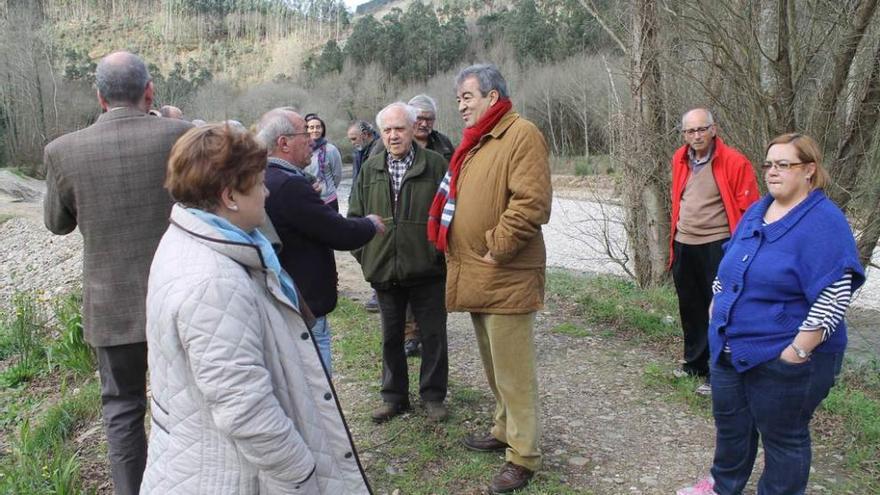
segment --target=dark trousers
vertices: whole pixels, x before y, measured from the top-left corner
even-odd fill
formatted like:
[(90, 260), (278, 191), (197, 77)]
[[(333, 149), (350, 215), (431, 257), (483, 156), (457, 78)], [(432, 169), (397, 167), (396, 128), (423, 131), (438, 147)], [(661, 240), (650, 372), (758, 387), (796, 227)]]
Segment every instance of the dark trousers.
[(406, 321), (407, 305), (410, 305), (421, 334), (422, 352), (419, 383), (419, 393), (422, 400), (442, 402), (446, 398), (448, 378), (447, 315), (445, 305), (445, 280), (441, 278), (435, 281), (411, 287), (396, 286), (388, 289), (377, 289), (377, 294), (383, 330), (383, 366), (381, 394), (383, 401), (391, 403), (407, 403), (409, 399), (408, 393), (409, 383), (407, 362), (404, 350), (404, 330)]
[(96, 348), (101, 386), (102, 405), (104, 426), (108, 441), (108, 450), (115, 495), (138, 495), (147, 457), (147, 442), (144, 421), (147, 403), (146, 398), (147, 348), (146, 342), (116, 346)]
[(716, 448), (711, 473), (715, 481), (714, 490), (720, 495), (740, 495), (745, 487), (752, 471), (757, 452), (759, 436), (764, 448), (765, 466), (757, 488), (757, 495), (803, 495), (807, 486), (811, 460), (811, 442), (809, 424), (815, 410), (828, 394), (841, 367), (843, 352), (837, 353), (814, 353), (809, 361), (799, 364), (790, 364), (777, 359), (762, 364), (739, 374), (731, 364), (727, 353), (722, 353), (718, 362), (712, 365), (712, 399), (716, 430)]
[(712, 299), (712, 283), (717, 273), (718, 266), (723, 255), (722, 246), (728, 239), (721, 240), (699, 245), (682, 244), (676, 241), (673, 246), (674, 258), (672, 272), (679, 303), (679, 309), (684, 338), (683, 358), (685, 362), (682, 369), (690, 374), (705, 377), (709, 376), (708, 326), (709, 322), (708, 309)]

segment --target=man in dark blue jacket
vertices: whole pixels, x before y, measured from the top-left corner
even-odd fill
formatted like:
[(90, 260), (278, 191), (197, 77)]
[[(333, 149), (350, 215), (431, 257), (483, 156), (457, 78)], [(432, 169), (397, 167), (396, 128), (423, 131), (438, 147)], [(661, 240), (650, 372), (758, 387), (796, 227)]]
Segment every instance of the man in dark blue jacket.
[(282, 267), (291, 275), (316, 319), (312, 332), (328, 374), (332, 373), (330, 345), (330, 329), (326, 317), (337, 305), (337, 273), (333, 250), (349, 251), (361, 247), (370, 241), (376, 233), (384, 233), (385, 228), (380, 216), (374, 215), (348, 219), (340, 215), (322, 201), (302, 170), (310, 164), (311, 150), (304, 119), (290, 108), (275, 108), (261, 117), (258, 126), (258, 137), (266, 144), (269, 156), (265, 182), (270, 194), (266, 201), (267, 213), (282, 244), (279, 256)]

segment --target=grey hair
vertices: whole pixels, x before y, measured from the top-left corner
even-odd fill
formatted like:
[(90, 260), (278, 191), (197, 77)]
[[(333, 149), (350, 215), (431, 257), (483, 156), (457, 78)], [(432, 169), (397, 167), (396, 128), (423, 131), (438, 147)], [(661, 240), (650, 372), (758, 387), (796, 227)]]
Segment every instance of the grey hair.
[(354, 120), (349, 123), (348, 129), (356, 129), (359, 134), (366, 134), (374, 136), (376, 133), (371, 124), (364, 120)]
[(126, 52), (115, 52), (100, 60), (96, 69), (96, 85), (101, 97), (111, 105), (135, 105), (139, 104), (151, 79), (149, 72), (143, 60), (136, 55)]
[(381, 131), (383, 127), (383, 118), (386, 112), (394, 108), (401, 108), (405, 113), (408, 123), (414, 126), (417, 120), (418, 114), (418, 110), (413, 106), (401, 101), (398, 101), (390, 104), (383, 108), (376, 116), (376, 121), (379, 131)]
[(498, 92), (500, 98), (508, 98), (509, 95), (506, 81), (497, 67), (493, 64), (477, 64), (465, 68), (461, 70), (455, 79), (455, 87), (459, 88), (468, 78), (472, 77), (476, 78), (479, 84), (479, 89), (483, 97), (487, 96), (490, 91), (495, 90)]
[(431, 97), (425, 94), (420, 94), (415, 96), (409, 100), (408, 104), (418, 109), (418, 110), (428, 112), (432, 114), (436, 115), (437, 111), (437, 105), (435, 100)]
[(707, 117), (707, 124), (710, 125), (714, 124), (714, 118), (710, 110), (706, 108), (701, 107), (697, 107), (687, 111), (682, 115), (681, 120), (681, 128), (684, 129), (684, 121), (686, 116), (691, 113), (697, 111), (702, 111), (706, 113)]
[(263, 115), (257, 125), (257, 139), (261, 141), (266, 147), (269, 154), (273, 153), (277, 145), (278, 136), (293, 134), (298, 132), (296, 128), (291, 121), (291, 115), (293, 112), (287, 107), (281, 107), (271, 110)]

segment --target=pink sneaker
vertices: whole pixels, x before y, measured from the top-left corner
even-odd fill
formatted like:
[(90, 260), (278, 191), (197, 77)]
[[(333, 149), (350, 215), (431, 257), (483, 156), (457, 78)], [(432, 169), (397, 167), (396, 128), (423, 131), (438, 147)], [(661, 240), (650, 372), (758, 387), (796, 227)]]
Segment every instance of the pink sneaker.
[(713, 488), (714, 488), (714, 479), (710, 476), (699, 480), (695, 485), (681, 489), (676, 492), (676, 495), (717, 495)]

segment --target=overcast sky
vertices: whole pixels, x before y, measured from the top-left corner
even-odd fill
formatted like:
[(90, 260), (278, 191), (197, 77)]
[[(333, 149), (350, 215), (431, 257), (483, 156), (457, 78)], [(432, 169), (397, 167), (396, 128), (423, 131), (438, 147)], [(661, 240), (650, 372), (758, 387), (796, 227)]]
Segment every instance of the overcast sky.
[(368, 0), (344, 0), (345, 5), (353, 12), (354, 12), (356, 6), (366, 2)]

